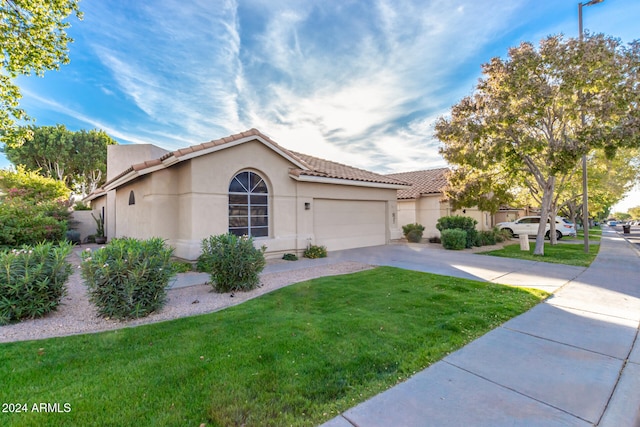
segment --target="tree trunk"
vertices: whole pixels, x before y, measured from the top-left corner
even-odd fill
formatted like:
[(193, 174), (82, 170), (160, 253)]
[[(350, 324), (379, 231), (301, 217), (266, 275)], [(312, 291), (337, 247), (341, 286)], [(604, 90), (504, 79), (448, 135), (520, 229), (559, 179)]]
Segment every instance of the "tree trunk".
[(551, 176), (544, 182), (542, 203), (541, 206), (541, 218), (536, 239), (536, 243), (533, 255), (544, 255), (544, 241), (546, 229), (546, 223), (545, 219), (549, 217), (555, 185), (555, 177)]
[(550, 226), (549, 234), (550, 240), (550, 244), (552, 245), (556, 245), (558, 244), (557, 240), (556, 231), (556, 223), (555, 219), (557, 215), (557, 207), (554, 203), (552, 207), (550, 210), (549, 218), (548, 219)]

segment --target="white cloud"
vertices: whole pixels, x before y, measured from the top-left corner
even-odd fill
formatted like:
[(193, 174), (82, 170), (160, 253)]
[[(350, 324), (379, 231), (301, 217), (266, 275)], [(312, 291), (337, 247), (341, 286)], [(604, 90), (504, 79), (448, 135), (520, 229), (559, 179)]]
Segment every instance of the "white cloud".
[(386, 173), (443, 165), (431, 127), (438, 116), (446, 114), (453, 103), (471, 92), (480, 73), (480, 65), (497, 54), (505, 54), (504, 46), (495, 43), (527, 19), (524, 11), (544, 6), (528, 1), (493, 2), (472, 0), (389, 0), (336, 2), (287, 0), (199, 1), (158, 0), (152, 3), (137, 2), (121, 3), (90, 2), (85, 5), (86, 16), (79, 41), (83, 41), (99, 59), (110, 78), (100, 81), (100, 91), (112, 102), (130, 102), (126, 110), (133, 112), (130, 117), (96, 119), (68, 99), (49, 106), (105, 130), (130, 142), (152, 142), (173, 149), (257, 127), (288, 148)]

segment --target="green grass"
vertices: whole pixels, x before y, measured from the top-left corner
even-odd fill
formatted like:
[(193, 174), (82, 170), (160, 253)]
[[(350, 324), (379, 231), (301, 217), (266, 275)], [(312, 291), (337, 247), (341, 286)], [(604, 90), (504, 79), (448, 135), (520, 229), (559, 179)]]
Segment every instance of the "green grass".
[[(597, 241), (601, 240), (602, 233), (602, 229), (598, 227), (599, 228), (590, 228), (589, 231), (589, 240), (592, 241)], [(579, 230), (575, 239), (582, 240), (584, 239), (584, 234), (583, 230)]]
[(0, 401), (31, 404), (41, 402), (69, 404), (72, 410), (67, 413), (42, 413), (0, 414), (2, 425), (39, 426), (63, 425), (164, 426), (223, 426), (316, 425), (394, 385), (536, 304), (548, 295), (542, 291), (517, 288), (385, 267), (348, 275), (322, 278), (290, 286), (216, 313), (103, 333), (0, 345)]
[(519, 244), (508, 245), (501, 249), (482, 253), (480, 254), (495, 256), (521, 259), (571, 265), (577, 266), (588, 267), (596, 257), (599, 250), (599, 245), (589, 245), (589, 254), (584, 253), (584, 244), (562, 243), (553, 246), (545, 242), (544, 251), (544, 256), (534, 255), (535, 242), (530, 242), (530, 251), (521, 251)]

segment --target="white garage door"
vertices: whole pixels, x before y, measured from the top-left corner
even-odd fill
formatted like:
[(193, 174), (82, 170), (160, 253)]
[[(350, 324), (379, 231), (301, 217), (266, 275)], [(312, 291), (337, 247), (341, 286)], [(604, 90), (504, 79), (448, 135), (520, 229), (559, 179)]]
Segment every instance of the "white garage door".
[(315, 199), (313, 204), (314, 214), (314, 229), (316, 244), (326, 246), (328, 250), (337, 250), (386, 244), (386, 202), (370, 201), (354, 201), (319, 199)]

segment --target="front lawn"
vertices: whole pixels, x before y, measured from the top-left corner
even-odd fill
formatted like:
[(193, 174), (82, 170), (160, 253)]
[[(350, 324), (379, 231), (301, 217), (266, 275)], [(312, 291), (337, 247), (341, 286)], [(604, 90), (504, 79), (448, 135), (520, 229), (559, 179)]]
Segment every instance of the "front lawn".
[[(26, 404), (27, 413), (0, 413), (2, 425), (62, 426), (73, 425), (161, 426), (317, 425), (401, 381), (538, 303), (548, 295), (542, 291), (517, 288), (385, 267), (342, 276), (327, 277), (293, 285), (215, 313), (114, 331), (27, 342), (0, 344), (0, 400), (4, 403)], [(58, 413), (32, 412), (34, 404), (49, 403)]]
[(487, 255), (530, 260), (578, 266), (588, 267), (596, 257), (599, 250), (599, 244), (593, 244), (589, 245), (589, 254), (584, 253), (584, 244), (562, 243), (553, 246), (545, 242), (544, 251), (544, 256), (534, 255), (535, 242), (530, 242), (530, 251), (521, 251), (519, 244), (507, 245), (503, 249), (480, 253), (483, 255)]
[[(595, 228), (590, 228), (589, 231), (589, 240), (592, 241), (597, 241), (601, 240), (602, 233), (602, 229), (599, 227)], [(576, 239), (581, 240), (585, 239), (584, 238), (584, 234), (583, 230), (578, 230), (577, 233)]]

